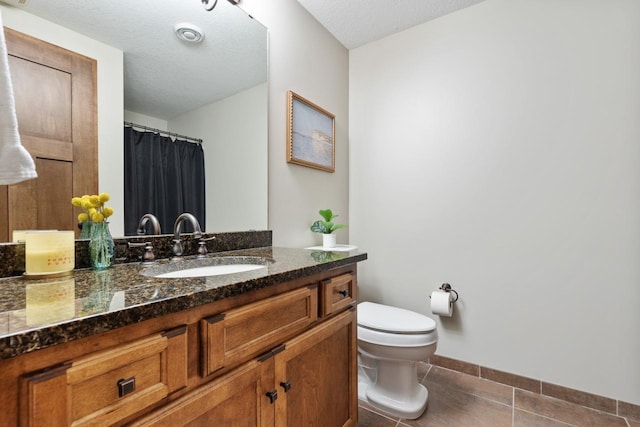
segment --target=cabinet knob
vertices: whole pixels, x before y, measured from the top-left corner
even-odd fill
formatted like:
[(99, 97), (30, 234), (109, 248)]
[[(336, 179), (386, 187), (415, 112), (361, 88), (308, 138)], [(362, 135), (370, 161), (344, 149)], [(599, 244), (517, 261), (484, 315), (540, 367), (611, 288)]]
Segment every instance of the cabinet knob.
[(126, 395), (135, 391), (135, 377), (136, 376), (125, 379), (120, 379), (117, 383), (118, 389), (118, 393), (119, 397), (122, 397)]
[(277, 390), (274, 390), (266, 392), (266, 395), (269, 399), (272, 404), (277, 400)]
[(282, 381), (284, 382), (280, 382), (280, 386), (284, 389), (285, 393), (289, 391), (291, 388), (291, 382), (289, 381)]
[(348, 290), (341, 290), (337, 292), (344, 297), (347, 297), (349, 294)]

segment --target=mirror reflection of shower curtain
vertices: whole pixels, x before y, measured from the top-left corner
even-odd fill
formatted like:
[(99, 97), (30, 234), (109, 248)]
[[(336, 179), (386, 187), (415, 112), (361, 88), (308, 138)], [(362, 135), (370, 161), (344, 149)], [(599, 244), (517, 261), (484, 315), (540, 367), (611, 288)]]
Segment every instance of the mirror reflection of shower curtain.
[[(204, 156), (202, 145), (168, 137), (151, 132), (141, 132), (129, 127), (124, 127), (124, 215), (125, 235), (135, 235), (138, 223), (142, 215), (150, 213), (158, 217), (163, 235), (172, 233), (175, 220), (181, 213), (190, 212), (200, 221), (201, 229), (205, 232), (205, 179)], [(185, 222), (182, 227), (188, 232), (193, 231), (190, 225)]]

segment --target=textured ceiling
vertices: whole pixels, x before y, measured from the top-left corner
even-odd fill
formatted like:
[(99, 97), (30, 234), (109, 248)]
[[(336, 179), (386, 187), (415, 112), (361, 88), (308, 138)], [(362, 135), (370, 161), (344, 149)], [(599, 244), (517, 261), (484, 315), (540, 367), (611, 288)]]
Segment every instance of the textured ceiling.
[[(168, 119), (267, 81), (267, 42), (266, 29), (238, 8), (226, 1), (220, 0), (213, 12), (205, 12), (199, 0), (25, 0), (0, 0), (6, 3), (124, 51), (125, 109), (163, 119)], [(474, 4), (483, 0), (297, 0), (347, 48), (351, 49)], [(180, 22), (191, 22), (205, 31), (205, 41), (196, 45), (189, 45), (177, 39), (173, 32), (174, 25)]]
[(337, 39), (348, 49), (352, 49), (395, 33), (483, 1), (484, 0), (297, 0), (300, 4), (324, 26)]
[[(265, 27), (251, 18), (242, 10), (226, 1), (220, 0), (213, 11), (207, 13), (199, 0), (29, 0), (22, 6), (19, 0), (0, 0), (6, 3), (124, 51), (125, 109), (163, 119), (168, 119), (267, 81), (267, 37)], [(173, 25), (187, 21), (204, 29), (205, 38), (200, 44), (190, 45), (178, 39), (174, 34)]]

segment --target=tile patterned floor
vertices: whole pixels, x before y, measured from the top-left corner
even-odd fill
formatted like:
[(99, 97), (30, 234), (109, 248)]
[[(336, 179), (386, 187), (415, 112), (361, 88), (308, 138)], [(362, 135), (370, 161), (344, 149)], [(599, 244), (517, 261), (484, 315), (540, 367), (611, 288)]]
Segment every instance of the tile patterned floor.
[(565, 427), (569, 426), (600, 427), (640, 427), (640, 420), (629, 419), (558, 399), (434, 365), (423, 364), (419, 370), (420, 381), (429, 389), (429, 401), (427, 409), (421, 417), (415, 420), (407, 420), (387, 415), (363, 401), (359, 401), (359, 427), (514, 427)]

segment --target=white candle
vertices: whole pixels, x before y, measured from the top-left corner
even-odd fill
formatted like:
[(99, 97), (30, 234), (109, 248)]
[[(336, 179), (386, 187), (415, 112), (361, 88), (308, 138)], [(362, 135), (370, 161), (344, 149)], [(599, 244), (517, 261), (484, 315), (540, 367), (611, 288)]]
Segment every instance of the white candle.
[(25, 268), (27, 274), (38, 274), (66, 272), (74, 269), (75, 265), (75, 252), (74, 235), (73, 231), (43, 231), (39, 232), (27, 232), (25, 238)]

